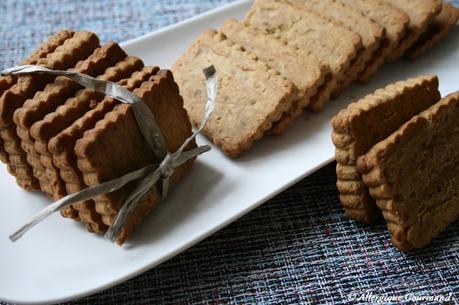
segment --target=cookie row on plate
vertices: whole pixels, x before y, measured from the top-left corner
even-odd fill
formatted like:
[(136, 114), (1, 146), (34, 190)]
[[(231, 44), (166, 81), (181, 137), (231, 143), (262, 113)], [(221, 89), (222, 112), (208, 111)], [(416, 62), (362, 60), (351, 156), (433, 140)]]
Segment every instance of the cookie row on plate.
[(173, 67), (174, 74), (181, 89), (186, 108), (193, 123), (198, 124), (203, 115), (205, 89), (204, 78), (196, 72), (211, 62), (216, 66), (220, 78), (217, 107), (204, 131), (229, 157), (236, 157), (267, 133), (281, 134), (307, 108), (319, 112), (330, 98), (336, 96), (353, 81), (367, 82), (384, 62), (395, 60), (405, 55), (414, 59), (445, 35), (457, 21), (459, 11), (451, 5), (437, 0), (256, 0), (242, 22), (229, 18), (219, 30), (207, 30), (177, 61)]

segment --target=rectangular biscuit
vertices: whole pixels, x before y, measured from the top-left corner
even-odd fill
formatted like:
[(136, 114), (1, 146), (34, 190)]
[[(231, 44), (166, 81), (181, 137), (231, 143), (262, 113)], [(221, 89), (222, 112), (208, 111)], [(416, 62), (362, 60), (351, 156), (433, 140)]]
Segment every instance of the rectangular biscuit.
[(444, 2), (441, 13), (435, 17), (434, 21), (430, 24), (428, 28), (421, 36), (411, 47), (405, 54), (410, 60), (414, 60), (436, 44), (452, 30), (457, 23), (459, 16), (459, 9), (455, 7), (450, 3)]
[[(48, 114), (41, 120), (36, 121), (30, 128), (31, 143), (34, 147), (39, 156), (38, 160), (45, 169), (44, 175), (48, 182), (49, 190), (55, 201), (66, 195), (65, 185), (59, 175), (57, 169), (52, 162), (52, 158), (47, 149), (48, 141), (57, 134), (83, 115), (92, 108), (94, 108), (105, 96), (90, 90), (80, 90), (72, 97), (68, 99), (53, 112)], [(130, 76), (133, 72), (143, 68), (143, 62), (138, 58), (129, 56), (114, 65), (106, 69), (105, 72), (97, 77), (98, 79), (116, 82)]]
[(438, 89), (438, 78), (434, 76), (421, 76), (392, 84), (382, 89), (379, 89), (355, 103), (351, 103), (347, 108), (339, 112), (332, 120), (332, 139), (335, 146), (335, 156), (337, 163), (337, 187), (340, 194), (340, 200), (348, 217), (370, 224), (380, 216), (380, 212), (374, 201), (369, 195), (367, 186), (363, 183), (361, 175), (357, 169), (356, 164), (358, 157), (368, 152), (373, 145), (382, 140), (396, 130), (405, 122), (415, 115), (438, 101), (440, 97)]
[[(76, 141), (81, 138), (86, 131), (93, 129), (97, 122), (103, 119), (106, 113), (110, 112), (119, 102), (111, 98), (106, 97), (91, 110), (87, 112), (80, 118), (49, 140), (48, 147), (48, 151), (52, 154), (53, 164), (59, 169), (59, 176), (65, 183), (67, 193), (73, 193), (81, 190), (87, 187), (83, 180), (83, 174), (78, 170), (77, 163), (77, 158), (74, 152)], [(106, 231), (107, 227), (102, 221), (100, 214), (96, 211), (94, 200), (86, 201), (71, 205), (75, 213), (62, 214), (66, 217), (77, 218), (83, 222), (89, 231), (93, 232), (102, 233)], [(159, 67), (145, 67), (140, 71), (136, 72), (128, 79), (121, 80), (118, 84), (123, 86), (132, 91), (137, 88), (144, 82), (157, 73)]]
[[(13, 165), (13, 171), (17, 173), (17, 177), (18, 184), (28, 190), (32, 190), (39, 189), (38, 182), (32, 173), (32, 168), (27, 161), (27, 155), (20, 145), (20, 139), (16, 133), (16, 126), (13, 120), (13, 114), (27, 99), (32, 98), (36, 92), (43, 89), (48, 83), (52, 82), (54, 78), (50, 76), (26, 75), (17, 77), (17, 83), (4, 92), (0, 98), (0, 135), (3, 139), (5, 146), (7, 143), (11, 150), (5, 149), (9, 156), (9, 160), (15, 160), (15, 165)], [(59, 37), (58, 41), (63, 41), (62, 45), (55, 47), (56, 42), (52, 42), (49, 47), (43, 47), (43, 50), (55, 50), (51, 53), (44, 55), (43, 51), (38, 52), (31, 61), (25, 61), (25, 63), (44, 65), (53, 68), (61, 68), (74, 65), (79, 60), (87, 57), (93, 50), (99, 46), (99, 40), (95, 34), (88, 32), (78, 32), (70, 38), (64, 40)]]
[(275, 123), (270, 132), (277, 134), (281, 134), (291, 122), (302, 113), (303, 109), (308, 106), (311, 100), (322, 99), (318, 102), (322, 103), (328, 100), (330, 96), (330, 92), (325, 82), (331, 72), (328, 66), (309, 54), (299, 49), (294, 49), (284, 44), (270, 35), (265, 34), (252, 29), (234, 19), (227, 19), (220, 31), (230, 40), (240, 45), (246, 50), (252, 53), (271, 68), (280, 72), (280, 74), (291, 81), (298, 88), (298, 94), (294, 103), (289, 112), (283, 115), (281, 119)]
[(344, 0), (285, 0), (298, 8), (305, 8), (343, 25), (356, 33), (361, 37), (363, 48), (357, 57), (355, 64), (355, 71), (349, 71), (341, 86), (346, 87), (354, 81), (359, 75), (365, 71), (375, 73), (383, 63), (385, 59), (381, 59), (380, 49), (382, 40), (385, 36), (385, 29), (368, 17), (363, 15), (350, 6), (347, 5)]
[(347, 5), (353, 8), (361, 14), (370, 18), (382, 26), (385, 30), (385, 36), (383, 39), (382, 44), (375, 57), (375, 61), (374, 66), (370, 64), (368, 68), (359, 75), (359, 82), (366, 83), (374, 73), (374, 67), (378, 65), (381, 60), (383, 64), (389, 56), (398, 48), (402, 39), (405, 35), (410, 19), (408, 15), (383, 0), (342, 0)]
[[(30, 127), (37, 121), (41, 119), (47, 114), (54, 111), (57, 107), (65, 102), (67, 98), (74, 96), (81, 86), (67, 77), (60, 76), (55, 79), (53, 83), (48, 84), (42, 91), (37, 92), (33, 98), (24, 102), (23, 106), (16, 110), (13, 117), (14, 122), (17, 126), (17, 131), (18, 135), (21, 139), (21, 146), (27, 154), (28, 163), (33, 167), (35, 177), (39, 180), (42, 191), (46, 193), (52, 200), (56, 200), (66, 194), (62, 184), (50, 185), (49, 180), (45, 174), (45, 167), (40, 161), (40, 155), (36, 150), (34, 146), (34, 140), (30, 135)], [(74, 64), (76, 67), (68, 67), (75, 71), (87, 74), (91, 76), (96, 76), (103, 73), (105, 69), (124, 58), (127, 54), (115, 43), (109, 43), (95, 50), (89, 57)]]
[(218, 81), (217, 100), (214, 111), (204, 129), (204, 133), (230, 157), (237, 157), (272, 128), (274, 122), (279, 121), (283, 114), (289, 111), (297, 95), (295, 85), (262, 62), (254, 55), (247, 52), (241, 46), (230, 41), (223, 35), (213, 30), (208, 30), (187, 50), (173, 66), (174, 75), (180, 87), (186, 108), (193, 124), (199, 125), (204, 113), (206, 98), (205, 78), (201, 70), (213, 63), (218, 73)]
[(442, 0), (385, 0), (385, 1), (408, 15), (410, 19), (406, 35), (401, 42), (399, 46), (388, 59), (390, 61), (396, 60), (403, 56), (403, 55), (421, 36), (427, 29), (434, 19), (440, 12), (442, 8)]
[[(257, 30), (268, 33), (293, 48), (297, 49), (301, 49), (314, 55), (322, 61), (330, 66), (336, 85), (333, 92), (337, 92), (344, 88), (339, 84), (343, 83), (348, 72), (352, 70), (355, 59), (362, 45), (360, 36), (341, 25), (333, 22), (317, 14), (304, 9), (298, 9), (282, 1), (270, 0), (256, 0), (251, 9), (247, 14), (244, 21), (245, 24)], [(323, 103), (317, 102), (311, 102), (309, 107), (315, 111), (320, 111), (323, 107)]]
[[(77, 142), (75, 148), (75, 153), (78, 159), (78, 167), (83, 174), (85, 183), (90, 186), (97, 185), (105, 181), (119, 177), (127, 173), (158, 161), (152, 153), (151, 149), (142, 136), (133, 114), (131, 105), (125, 104), (116, 105), (113, 110), (105, 115), (104, 119), (98, 122), (93, 129), (86, 132)], [(163, 135), (168, 152), (175, 152), (192, 133), (191, 126), (176, 84), (171, 72), (166, 70), (161, 70), (147, 82), (133, 92), (143, 100), (152, 112)], [(96, 211), (101, 211), (102, 219), (106, 225), (111, 224), (114, 216), (119, 210), (130, 190), (129, 186), (118, 191), (95, 197)], [(153, 209), (159, 201), (158, 191), (156, 185), (147, 197), (134, 212), (116, 240), (121, 245), (131, 233), (135, 225), (141, 221), (147, 213)], [(172, 179), (172, 185), (188, 171), (193, 161), (191, 161), (177, 168)], [(99, 153), (101, 151), (110, 151), (111, 158), (107, 158)], [(188, 148), (196, 147), (194, 140)], [(119, 145), (120, 141), (124, 145)]]
[(366, 154), (358, 159), (358, 168), (363, 174), (363, 180), (369, 187), (371, 196), (375, 199), (379, 207), (382, 211), (392, 238), (392, 243), (404, 252), (414, 248), (420, 248), (425, 246), (459, 216), (459, 191), (458, 184), (459, 156), (457, 146), (459, 142), (459, 92), (455, 92), (442, 99), (436, 104), (414, 117), (387, 138), (377, 144)]

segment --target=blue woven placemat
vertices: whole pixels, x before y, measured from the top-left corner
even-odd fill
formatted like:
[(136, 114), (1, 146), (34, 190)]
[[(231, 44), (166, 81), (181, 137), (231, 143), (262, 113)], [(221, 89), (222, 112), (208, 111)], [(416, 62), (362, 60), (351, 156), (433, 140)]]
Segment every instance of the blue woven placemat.
[[(236, 222), (182, 254), (132, 280), (100, 293), (69, 304), (240, 304), (266, 303), (272, 304), (323, 303), (333, 304), (358, 303), (375, 303), (379, 300), (394, 303), (412, 303), (408, 300), (418, 297), (452, 296), (454, 302), (459, 302), (459, 226), (458, 221), (425, 249), (406, 256), (390, 245), (388, 233), (383, 222), (370, 226), (363, 226), (347, 219), (339, 203), (336, 186), (335, 163), (327, 166)], [(59, 28), (87, 29), (97, 32), (103, 41), (112, 40), (125, 41), (231, 1), (179, 0), (158, 1), (136, 0), (108, 1), (33, 0), (27, 1), (0, 0), (0, 68), (14, 65), (47, 37)], [(439, 303), (433, 301), (420, 303)]]

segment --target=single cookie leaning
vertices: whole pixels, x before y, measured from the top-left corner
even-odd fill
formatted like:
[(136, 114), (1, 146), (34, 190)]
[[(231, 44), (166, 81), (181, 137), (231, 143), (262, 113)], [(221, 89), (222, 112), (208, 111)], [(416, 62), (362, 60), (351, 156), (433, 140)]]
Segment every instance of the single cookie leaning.
[(364, 222), (370, 223), (380, 216), (380, 212), (374, 201), (369, 195), (367, 186), (363, 183), (361, 175), (358, 171), (356, 165), (358, 157), (368, 152), (372, 146), (387, 137), (413, 116), (437, 102), (441, 98), (438, 89), (438, 78), (434, 76), (422, 76), (393, 84), (378, 90), (355, 103), (350, 104), (347, 108), (339, 112), (332, 120), (332, 139), (336, 149), (335, 156), (337, 163), (337, 185), (340, 195), (340, 200), (348, 217)]
[[(82, 138), (77, 141), (75, 148), (75, 152), (78, 159), (78, 167), (84, 175), (84, 180), (88, 186), (97, 185), (105, 181), (113, 179), (150, 164), (156, 163), (161, 160), (156, 159), (141, 133), (134, 117), (131, 105), (122, 104), (115, 106), (114, 110), (106, 114), (103, 120), (99, 121), (93, 129), (86, 132)], [(191, 126), (176, 84), (170, 71), (160, 70), (157, 75), (153, 76), (138, 89), (134, 90), (134, 94), (140, 97), (150, 109), (155, 117), (166, 143), (166, 147), (169, 152), (175, 152), (192, 133)], [(103, 222), (109, 225), (132, 189), (130, 185), (118, 191), (95, 197), (96, 210), (101, 212)], [(149, 211), (153, 209), (159, 201), (158, 189), (156, 185), (130, 217), (116, 241), (121, 245), (131, 233), (135, 225), (139, 223)], [(172, 184), (176, 183), (190, 168), (193, 161), (189, 161), (176, 169), (172, 178)], [(187, 149), (196, 147), (194, 140)], [(109, 157), (101, 152), (110, 152)]]
[(382, 63), (398, 48), (401, 41), (405, 34), (410, 20), (408, 15), (382, 0), (340, 0), (353, 9), (357, 12), (372, 19), (385, 29), (385, 35), (382, 40), (381, 45), (377, 52), (374, 55), (374, 61), (368, 65), (365, 71), (361, 72), (359, 76), (359, 81), (363, 83), (367, 82), (374, 73), (378, 66)]
[[(53, 82), (54, 77), (39, 75), (26, 75), (18, 77), (18, 82), (5, 92), (0, 99), (0, 134), (4, 142), (5, 150), (9, 155), (9, 160), (14, 167), (18, 184), (28, 190), (37, 189), (37, 180), (27, 159), (27, 154), (21, 146), (21, 140), (18, 135), (16, 129), (16, 124), (13, 120), (13, 115), (18, 108), (22, 107), (26, 100), (34, 97), (35, 93), (43, 89), (48, 84)], [(55, 48), (53, 52), (35, 60), (31, 63), (49, 67), (53, 69), (65, 69), (73, 67), (77, 62), (88, 57), (99, 45), (99, 40), (95, 34), (88, 32), (78, 32), (70, 38), (65, 40), (62, 44)], [(46, 47), (42, 50), (48, 50), (53, 48)], [(41, 51), (37, 54), (42, 54)]]
[[(318, 58), (324, 63), (328, 64), (333, 74), (333, 78), (336, 83), (335, 93), (343, 89), (342, 85), (348, 73), (354, 69), (354, 63), (357, 55), (362, 47), (360, 36), (343, 26), (306, 9), (299, 9), (282, 1), (270, 0), (256, 0), (251, 9), (247, 14), (244, 21), (245, 24), (255, 29), (272, 35), (294, 49), (299, 49), (309, 52)], [(323, 101), (311, 101), (310, 108), (315, 111), (320, 111), (323, 107)]]
[(370, 76), (375, 73), (384, 62), (384, 58), (381, 55), (380, 49), (382, 40), (385, 36), (385, 29), (371, 19), (363, 15), (350, 6), (346, 5), (344, 0), (285, 0), (298, 8), (305, 8), (332, 20), (342, 24), (349, 29), (360, 35), (362, 40), (363, 48), (356, 60), (355, 65), (355, 71), (350, 71), (345, 78), (341, 86), (346, 87), (358, 78), (357, 77), (365, 71)]
[[(77, 192), (87, 187), (83, 179), (83, 174), (79, 170), (77, 164), (77, 158), (74, 151), (75, 146), (78, 139), (82, 138), (85, 132), (94, 128), (97, 122), (103, 119), (105, 115), (113, 109), (119, 102), (106, 96), (103, 100), (68, 127), (49, 140), (48, 147), (48, 151), (52, 154), (53, 164), (59, 169), (59, 176), (65, 183), (67, 193)], [(81, 221), (90, 232), (102, 233), (106, 231), (107, 227), (102, 220), (101, 215), (97, 212), (94, 200), (86, 200), (88, 201), (73, 204), (71, 208), (75, 210), (75, 215), (67, 214), (63, 214), (64, 217), (70, 217)], [(159, 71), (159, 67), (145, 67), (140, 71), (134, 72), (131, 77), (119, 81), (118, 84), (123, 86), (130, 91), (140, 87), (142, 83), (146, 81), (153, 76)]]
[(439, 14), (430, 25), (429, 27), (405, 54), (409, 59), (414, 60), (421, 55), (431, 48), (435, 45), (453, 29), (457, 22), (459, 18), (459, 9), (453, 6), (452, 4), (444, 2), (442, 10)]
[(230, 157), (236, 157), (251, 146), (254, 141), (261, 138), (284, 114), (290, 110), (297, 95), (295, 85), (270, 68), (253, 55), (244, 50), (241, 46), (233, 43), (220, 33), (213, 30), (209, 30), (203, 34), (199, 38), (173, 66), (173, 71), (182, 93), (185, 105), (192, 122), (197, 126), (203, 117), (206, 98), (205, 80), (202, 69), (213, 63), (218, 73), (218, 81), (217, 100), (214, 111), (203, 131)]
[(418, 115), (414, 117), (386, 139), (378, 143), (365, 155), (358, 159), (358, 168), (364, 173), (363, 179), (370, 188), (370, 193), (382, 210), (392, 237), (393, 244), (404, 251), (425, 246), (459, 216), (459, 190), (457, 186), (459, 182), (459, 151), (456, 146), (459, 141), (459, 91), (448, 96)]
[(442, 0), (384, 0), (408, 15), (410, 19), (406, 35), (401, 42), (399, 46), (388, 59), (390, 61), (396, 60), (403, 56), (403, 55), (421, 36), (427, 29), (429, 25), (433, 22), (435, 18), (440, 12), (442, 8)]
[(317, 103), (323, 103), (329, 100), (331, 92), (331, 88), (329, 78), (332, 76), (328, 65), (320, 62), (317, 58), (300, 49), (294, 49), (284, 44), (270, 35), (254, 30), (234, 19), (227, 19), (220, 31), (230, 40), (239, 44), (246, 50), (252, 53), (271, 68), (277, 70), (282, 75), (296, 85), (298, 92), (297, 97), (289, 112), (284, 114), (280, 120), (275, 123), (270, 132), (277, 134), (281, 134), (294, 119), (298, 117), (309, 104), (311, 100)]

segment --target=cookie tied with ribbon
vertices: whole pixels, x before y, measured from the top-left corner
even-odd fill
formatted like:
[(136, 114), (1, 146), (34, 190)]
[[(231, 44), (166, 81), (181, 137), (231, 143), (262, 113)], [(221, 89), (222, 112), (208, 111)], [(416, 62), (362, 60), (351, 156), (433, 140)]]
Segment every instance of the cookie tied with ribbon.
[[(6, 161), (11, 173), (18, 177), (25, 167), (15, 161), (15, 155), (23, 155), (42, 191), (55, 201), (36, 215), (9, 238), (15, 241), (35, 225), (59, 209), (64, 216), (83, 222), (89, 231), (105, 234), (106, 238), (121, 244), (130, 236), (135, 226), (167, 195), (169, 188), (178, 182), (191, 168), (194, 160), (199, 155), (211, 149), (208, 145), (197, 147), (195, 137), (205, 125), (214, 108), (217, 82), (215, 69), (211, 66), (205, 69), (208, 96), (205, 113), (200, 127), (193, 133), (179, 90), (171, 72), (154, 67), (145, 67), (138, 58), (128, 56), (115, 44), (110, 44), (97, 49), (86, 59), (77, 63), (75, 67), (64, 70), (36, 65), (23, 65), (1, 71), (0, 84), (5, 92), (0, 100), (0, 108), (7, 106), (8, 98), (17, 91), (31, 91), (26, 100), (19, 101), (9, 126), (0, 128), (2, 161)], [(12, 149), (7, 135), (18, 131), (22, 151), (15, 153)], [(113, 63), (102, 63), (99, 57), (111, 51), (115, 52), (122, 51)], [(30, 83), (40, 81), (45, 82), (32, 91)], [(24, 125), (31, 128), (22, 130)]]

